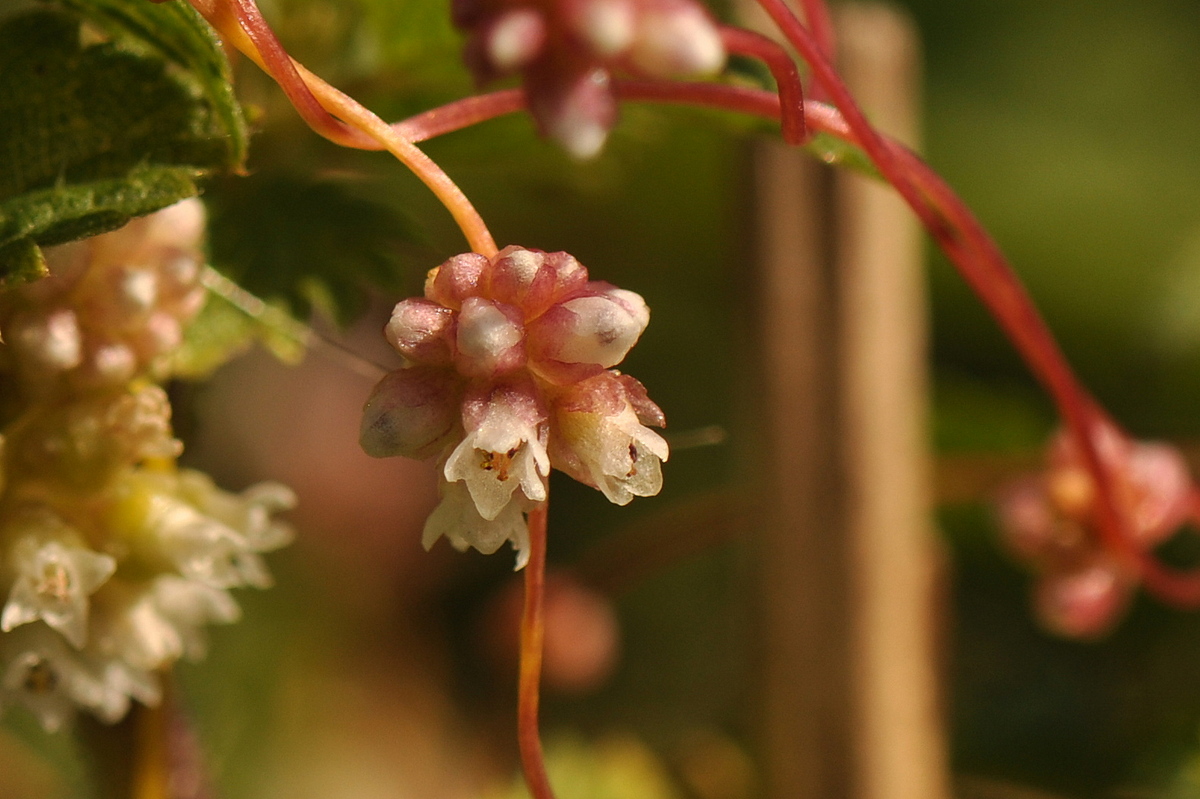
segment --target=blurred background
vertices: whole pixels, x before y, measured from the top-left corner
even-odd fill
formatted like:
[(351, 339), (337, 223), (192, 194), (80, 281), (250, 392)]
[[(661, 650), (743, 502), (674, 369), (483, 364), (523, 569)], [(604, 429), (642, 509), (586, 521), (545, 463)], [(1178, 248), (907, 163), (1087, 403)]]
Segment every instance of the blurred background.
[[(625, 365), (666, 411), (675, 445), (662, 494), (617, 510), (595, 492), (554, 476), (543, 724), (552, 774), (563, 799), (749, 799), (763, 795), (755, 737), (758, 704), (754, 557), (746, 535), (720, 513), (752, 479), (743, 454), (756, 431), (745, 407), (752, 306), (747, 286), (747, 139), (771, 135), (768, 127), (715, 113), (628, 106), (604, 156), (582, 165), (537, 139), (527, 118), (507, 117), (426, 145), (482, 212), (500, 242), (574, 253), (599, 278), (643, 294), (655, 319)], [(276, 588), (240, 597), (246, 613), (239, 625), (214, 630), (208, 660), (179, 669), (184, 699), (219, 796), (239, 799), (515, 797), (515, 626), (520, 596), (507, 550), (491, 557), (420, 548), (420, 526), (436, 499), (430, 465), (369, 459), (357, 449), (358, 412), (373, 382), (324, 349), (291, 366), (257, 350), (226, 366), (211, 381), (173, 387), (185, 458), (231, 488), (278, 478), (298, 490), (297, 543), (272, 557)], [(981, 217), (1021, 273), (1083, 379), (1135, 436), (1200, 443), (1200, 1), (1187, 0), (907, 0), (924, 46), (924, 155)], [(939, 458), (938, 528), (948, 550), (944, 609), (944, 707), (956, 793), (965, 797), (1200, 797), (1200, 614), (1172, 611), (1141, 597), (1115, 632), (1097, 643), (1064, 642), (1039, 630), (1028, 609), (1028, 578), (997, 546), (986, 480), (970, 469), (1024, 470), (1055, 426), (1052, 409), (974, 298), (937, 253), (929, 256), (933, 411), (928, 434)], [(257, 294), (283, 302), (356, 352), (385, 365), (396, 363), (378, 333), (394, 301), (419, 292), (425, 271), (464, 247), (445, 214), (402, 167), (381, 155), (342, 151), (307, 132), (271, 85), (242, 62), (239, 85), (257, 128), (248, 177), (211, 186), (212, 262)], [(295, 56), (387, 119), (397, 119), (472, 92), (443, 3), (430, 0), (279, 0), (261, 5)], [(0, 797), (70, 797), (73, 754), (14, 713), (0, 742)]]

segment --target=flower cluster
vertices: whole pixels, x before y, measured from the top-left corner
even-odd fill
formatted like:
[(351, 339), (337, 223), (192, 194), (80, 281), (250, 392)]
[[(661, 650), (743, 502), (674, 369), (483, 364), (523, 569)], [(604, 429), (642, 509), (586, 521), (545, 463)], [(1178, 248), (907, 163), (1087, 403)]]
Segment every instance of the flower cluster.
[[(1076, 441), (1065, 432), (1055, 436), (1049, 447), (1045, 472), (1017, 480), (1002, 491), (998, 507), (1001, 532), (1007, 547), (1038, 574), (1033, 596), (1036, 613), (1047, 628), (1068, 637), (1087, 638), (1103, 635), (1117, 622), (1126, 607), (1138, 582), (1134, 570), (1104, 548), (1096, 533), (1096, 488)], [(1100, 426), (1096, 445), (1102, 463), (1112, 477), (1115, 502), (1137, 547), (1148, 551), (1171, 536), (1191, 515), (1191, 484), (1185, 460), (1176, 449), (1165, 444), (1130, 441), (1111, 426)]]
[(157, 674), (181, 657), (199, 658), (205, 652), (205, 625), (236, 621), (240, 609), (228, 590), (242, 585), (265, 587), (271, 581), (260, 554), (287, 544), (291, 532), (272, 515), (294, 504), (292, 493), (280, 484), (262, 484), (237, 495), (220, 490), (203, 474), (175, 466), (183, 445), (172, 436), (170, 400), (152, 378), (164, 376), (185, 324), (197, 313), (205, 297), (199, 283), (203, 208), (194, 199), (136, 221), (118, 231), (47, 251), (51, 277), (0, 294), (0, 326), (6, 337), (0, 352), (0, 378), (8, 392), (0, 456), (0, 711), (17, 704), (28, 708), (48, 731), (60, 729), (82, 708), (109, 723), (123, 718), (133, 699), (152, 705), (161, 695)]
[(442, 465), (441, 502), (427, 521), (423, 538), (426, 548), (443, 535), (459, 550), (472, 546), (488, 554), (509, 540), (517, 551), (517, 568), (526, 563), (528, 534), (524, 513), (547, 498), (547, 477), (552, 466), (601, 491), (614, 503), (625, 505), (635, 496), (652, 496), (661, 489), (661, 462), (668, 458), (667, 443), (647, 426), (663, 426), (666, 419), (639, 382), (610, 368), (621, 362), (648, 324), (649, 312), (641, 296), (589, 279), (586, 269), (567, 253), (548, 253), (510, 246), (491, 258), (474, 253), (455, 256), (428, 274), (424, 297), (399, 302), (385, 331), (388, 340), (406, 360), (406, 366), (384, 377), (365, 405), (361, 434), (362, 448), (372, 456), (439, 457)]
[(600, 151), (618, 112), (610, 77), (614, 70), (651, 78), (686, 78), (714, 74), (723, 67), (726, 55), (720, 32), (706, 9), (692, 0), (455, 0), (452, 8), (455, 25), (469, 32), (465, 59), (480, 83), (514, 72), (522, 73), (529, 108), (544, 134), (556, 139), (577, 157), (588, 158)]

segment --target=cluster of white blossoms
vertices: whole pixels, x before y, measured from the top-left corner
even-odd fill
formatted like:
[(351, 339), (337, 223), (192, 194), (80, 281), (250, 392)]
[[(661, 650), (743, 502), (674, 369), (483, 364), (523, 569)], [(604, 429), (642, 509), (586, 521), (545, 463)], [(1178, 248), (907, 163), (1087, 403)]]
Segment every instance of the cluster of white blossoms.
[(173, 437), (168, 396), (155, 381), (165, 377), (185, 327), (203, 305), (201, 237), (205, 226), (202, 204), (191, 199), (104, 235), (47, 250), (50, 277), (0, 293), (0, 386), (2, 390), (0, 453), (0, 712), (18, 704), (30, 710), (48, 731), (61, 729), (80, 708), (111, 724), (126, 715), (132, 700), (154, 705), (160, 698), (159, 674), (181, 657), (198, 658), (205, 653), (207, 624), (235, 622), (240, 610), (229, 589), (241, 586), (267, 587), (271, 579), (260, 554), (287, 544), (291, 530), (272, 516), (295, 503), (290, 489), (268, 482), (237, 495), (220, 490), (203, 474), (176, 466), (183, 445)]
[(366, 404), (361, 431), (361, 445), (370, 456), (437, 457), (442, 465), (441, 502), (426, 522), (423, 540), (427, 548), (443, 535), (459, 550), (472, 547), (489, 554), (511, 540), (520, 569), (528, 558), (527, 512), (547, 498), (547, 478), (552, 466), (603, 492), (610, 501), (624, 506), (635, 496), (657, 495), (662, 483), (660, 464), (668, 458), (667, 442), (647, 426), (663, 427), (666, 419), (637, 380), (613, 370), (639, 338), (650, 318), (646, 305), (639, 295), (588, 279), (587, 271), (573, 256), (509, 246), (491, 258), (474, 253), (455, 256), (428, 274), (424, 297), (398, 303), (384, 333), (407, 363), (380, 381)]

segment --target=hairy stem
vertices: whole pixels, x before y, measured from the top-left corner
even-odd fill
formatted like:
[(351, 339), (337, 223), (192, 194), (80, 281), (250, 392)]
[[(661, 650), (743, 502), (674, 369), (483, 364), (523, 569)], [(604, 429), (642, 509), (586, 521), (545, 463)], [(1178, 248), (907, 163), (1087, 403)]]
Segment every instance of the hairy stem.
[(548, 503), (542, 502), (531, 511), (528, 518), (530, 541), (529, 561), (525, 567), (525, 593), (520, 635), (520, 657), (518, 695), (518, 741), (522, 766), (526, 781), (533, 799), (555, 799), (545, 769), (538, 722), (540, 677), (543, 651), (544, 625), (544, 597), (547, 515)]

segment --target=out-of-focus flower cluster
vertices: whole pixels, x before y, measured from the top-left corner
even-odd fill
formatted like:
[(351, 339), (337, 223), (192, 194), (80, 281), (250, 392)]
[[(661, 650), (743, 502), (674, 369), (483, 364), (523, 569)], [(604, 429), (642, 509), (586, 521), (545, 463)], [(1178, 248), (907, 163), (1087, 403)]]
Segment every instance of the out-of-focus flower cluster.
[(396, 305), (385, 333), (407, 364), (380, 381), (365, 406), (361, 432), (362, 447), (372, 456), (438, 457), (442, 465), (441, 500), (423, 531), (426, 548), (443, 535), (457, 548), (494, 552), (504, 541), (512, 541), (519, 569), (527, 560), (528, 536), (525, 513), (547, 498), (547, 477), (552, 466), (601, 491), (614, 503), (625, 505), (635, 496), (654, 496), (662, 486), (660, 463), (668, 458), (667, 442), (647, 426), (663, 426), (666, 419), (639, 382), (610, 368), (621, 362), (648, 324), (649, 312), (641, 296), (589, 279), (585, 267), (567, 253), (548, 253), (509, 246), (492, 258), (473, 253), (455, 256), (428, 274), (424, 298), (407, 299)]
[(123, 718), (133, 699), (152, 705), (160, 699), (159, 673), (180, 658), (204, 655), (206, 625), (236, 621), (240, 610), (228, 589), (271, 583), (260, 554), (288, 543), (290, 531), (272, 515), (294, 504), (292, 493), (280, 484), (261, 484), (237, 495), (220, 490), (204, 475), (175, 465), (183, 446), (173, 436), (168, 395), (153, 381), (165, 377), (184, 328), (203, 305), (201, 238), (205, 221), (199, 200), (190, 200), (133, 222), (118, 231), (46, 251), (50, 277), (0, 294), (0, 383), (3, 387), (0, 492), (0, 710), (19, 704), (31, 710), (47, 730), (60, 729), (82, 708), (109, 723)]
[(554, 138), (576, 157), (587, 158), (598, 153), (617, 117), (617, 103), (611, 83), (613, 71), (649, 78), (688, 78), (714, 74), (724, 66), (726, 53), (718, 27), (705, 8), (694, 0), (463, 0), (453, 0), (452, 11), (455, 24), (470, 33), (465, 53), (467, 63), (480, 83), (517, 71), (522, 74), (529, 107), (544, 135)]
[[(1016, 557), (1030, 565), (1037, 575), (1033, 593), (1034, 609), (1045, 628), (1070, 638), (1095, 638), (1109, 631), (1121, 618), (1138, 584), (1134, 569), (1105, 548), (1097, 533), (1097, 490), (1076, 441), (1064, 431), (1050, 441), (1045, 472), (1017, 480), (1002, 491), (997, 505), (1003, 541)], [(1116, 505), (1136, 546), (1148, 551), (1168, 538), (1192, 515), (1192, 489), (1186, 461), (1176, 448), (1160, 443), (1131, 441), (1109, 425), (1099, 427), (1096, 442), (1099, 457), (1112, 478)]]

